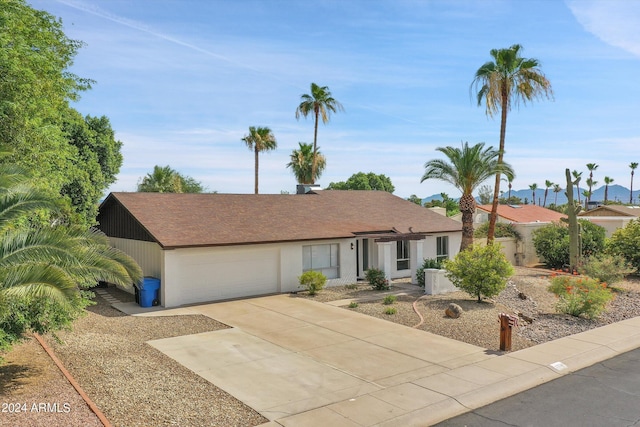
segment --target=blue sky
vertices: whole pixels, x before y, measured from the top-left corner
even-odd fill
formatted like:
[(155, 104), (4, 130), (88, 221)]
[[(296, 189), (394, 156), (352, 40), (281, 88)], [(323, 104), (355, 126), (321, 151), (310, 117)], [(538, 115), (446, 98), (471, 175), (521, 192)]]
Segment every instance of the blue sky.
[(83, 114), (109, 116), (117, 138), (123, 142), (124, 165), (111, 191), (135, 191), (137, 181), (157, 165), (167, 165), (203, 183), (209, 190), (227, 193), (253, 193), (253, 156), (241, 140), (251, 126), (270, 126), (278, 141), (278, 150), (260, 155), (260, 193), (295, 192), (295, 178), (285, 166), (299, 141), (313, 142), (313, 119), (295, 119), (295, 109), (312, 82), (329, 87), (334, 97), (343, 104), (346, 112), (333, 115), (329, 124), (319, 126), (318, 143), (328, 162), (319, 183), (324, 186), (360, 171), (388, 175), (393, 181), (398, 196), (427, 196), (444, 191), (457, 198), (461, 193), (440, 181), (420, 182), (426, 160), (442, 157), (434, 148), (460, 145), (461, 141), (498, 146), (500, 120), (488, 118), (469, 93), (475, 71), (490, 58), (489, 50), (522, 44), (524, 56), (538, 59), (554, 90), (554, 101), (540, 101), (512, 110), (508, 118), (505, 159), (516, 169), (515, 190), (548, 180), (564, 184), (564, 168), (586, 171), (586, 162), (599, 164), (594, 178), (600, 187), (605, 175), (628, 187), (630, 179), (629, 163), (640, 161), (640, 2), (629, 0), (546, 0), (542, 1), (478, 0), (361, 0), (304, 1), (192, 0), (28, 0), (30, 5), (62, 18), (67, 36), (87, 43), (77, 56), (72, 72), (97, 81), (75, 107)]

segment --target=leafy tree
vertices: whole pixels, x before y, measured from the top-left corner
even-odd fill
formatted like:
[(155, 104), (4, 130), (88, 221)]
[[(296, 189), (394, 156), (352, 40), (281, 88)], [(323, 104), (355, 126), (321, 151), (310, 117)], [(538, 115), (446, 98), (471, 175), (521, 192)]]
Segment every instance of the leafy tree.
[(462, 196), (459, 202), (459, 207), (462, 214), (462, 237), (460, 251), (464, 250), (473, 243), (473, 217), (476, 207), (476, 203), (472, 193), (480, 184), (495, 174), (503, 173), (508, 176), (513, 177), (514, 173), (510, 165), (503, 162), (498, 162), (499, 154), (493, 147), (484, 148), (484, 143), (479, 143), (471, 147), (466, 141), (461, 148), (447, 147), (439, 147), (435, 150), (442, 152), (447, 157), (448, 161), (437, 159), (430, 160), (425, 163), (425, 172), (421, 179), (421, 183), (428, 179), (438, 179), (452, 184), (462, 192)]
[(322, 118), (323, 123), (326, 124), (329, 122), (330, 114), (339, 111), (344, 111), (343, 106), (336, 100), (332, 96), (331, 92), (327, 86), (319, 86), (315, 83), (311, 83), (311, 93), (301, 95), (301, 101), (296, 110), (296, 120), (302, 115), (306, 118), (309, 114), (313, 114), (314, 120), (314, 131), (313, 154), (312, 171), (311, 176), (316, 178), (316, 169), (318, 168), (317, 147), (317, 135), (319, 118)]
[(440, 207), (444, 207), (446, 210), (446, 215), (449, 217), (456, 215), (460, 212), (458, 202), (450, 197), (445, 193), (440, 193), (442, 200), (434, 199), (424, 204), (425, 208)]
[(536, 205), (535, 191), (539, 188), (538, 187), (536, 183), (529, 185), (529, 187), (532, 192), (532, 204), (535, 205)]
[(420, 206), (422, 206), (422, 199), (417, 196), (418, 195), (412, 194), (407, 200), (416, 204)]
[[(521, 241), (522, 237), (520, 233), (516, 230), (512, 223), (496, 222), (495, 235), (496, 238), (507, 237), (513, 237), (517, 239), (515, 240)], [(489, 223), (485, 222), (480, 225), (474, 230), (474, 238), (487, 238)]]
[(242, 138), (242, 140), (250, 150), (254, 151), (255, 159), (254, 158), (255, 166), (255, 183), (254, 190), (255, 194), (258, 194), (258, 185), (259, 155), (260, 152), (275, 150), (277, 147), (277, 142), (271, 130), (267, 127), (255, 127), (251, 126), (249, 129), (249, 134)]
[(545, 189), (544, 196), (543, 207), (546, 207), (546, 204), (548, 192), (549, 188), (553, 186), (554, 184), (553, 182), (549, 180), (545, 180)]
[(481, 185), (478, 191), (478, 195), (479, 201), (481, 205), (485, 205), (491, 203), (492, 199), (493, 190), (491, 186), (487, 185)]
[(614, 181), (614, 179), (607, 176), (605, 176), (604, 179), (605, 186), (604, 199), (604, 203), (605, 205), (608, 204), (608, 191), (609, 185), (613, 183)]
[(315, 176), (312, 175), (313, 171), (313, 146), (310, 144), (299, 142), (299, 149), (294, 149), (290, 156), (290, 161), (286, 166), (291, 169), (296, 178), (297, 184), (312, 184), (320, 177), (326, 166), (326, 158), (319, 152), (319, 146), (316, 155), (317, 162), (316, 167)]
[(631, 220), (624, 228), (617, 229), (607, 241), (606, 251), (611, 254), (622, 256), (636, 269), (636, 272), (640, 272), (640, 219)]
[(0, 248), (0, 348), (6, 348), (29, 331), (44, 333), (66, 327), (82, 313), (82, 309), (90, 303), (84, 291), (102, 280), (128, 287), (142, 278), (142, 272), (134, 260), (118, 250), (111, 247), (108, 238), (99, 231), (77, 226), (54, 226), (42, 227), (25, 224), (21, 219), (39, 209), (55, 209), (55, 205), (47, 194), (30, 185), (20, 170), (0, 165), (0, 230), (2, 237)]
[(161, 167), (156, 165), (153, 171), (142, 178), (138, 184), (137, 191), (140, 192), (178, 193), (202, 193), (204, 189), (201, 183), (190, 177), (182, 175), (168, 166)]
[(329, 190), (369, 190), (386, 191), (392, 194), (395, 189), (390, 179), (383, 174), (378, 175), (372, 172), (367, 173), (359, 172), (347, 179), (347, 181), (335, 182), (337, 183), (331, 182), (327, 188)]
[(454, 285), (473, 296), (477, 296), (477, 302), (481, 302), (483, 296), (490, 297), (497, 295), (506, 288), (507, 280), (515, 271), (502, 252), (499, 245), (490, 244), (485, 246), (471, 245), (467, 250), (459, 252), (454, 259), (445, 262), (446, 276)]
[[(477, 102), (479, 107), (485, 101), (486, 115), (492, 117), (500, 111), (501, 120), (498, 163), (502, 164), (505, 150), (505, 141), (507, 114), (514, 104), (519, 105), (520, 101), (526, 103), (543, 97), (552, 98), (553, 94), (550, 82), (539, 68), (540, 63), (537, 59), (520, 57), (520, 52), (523, 48), (519, 44), (515, 44), (505, 49), (493, 49), (489, 52), (493, 60), (485, 63), (476, 71), (471, 87), (477, 90)], [(496, 220), (500, 185), (500, 173), (496, 173), (494, 192), (488, 237), (488, 243), (493, 240)]]
[(634, 172), (635, 170), (638, 166), (638, 162), (631, 162), (629, 166), (631, 170), (631, 176), (630, 191), (630, 195), (629, 204), (633, 204), (633, 186)]
[[(552, 223), (536, 229), (533, 233), (533, 243), (537, 254), (549, 268), (559, 268), (570, 264), (570, 249), (569, 230), (566, 224), (562, 223)], [(602, 252), (605, 246), (605, 232), (604, 228), (583, 219), (578, 220), (581, 230), (581, 252), (583, 256), (587, 257), (596, 255)]]

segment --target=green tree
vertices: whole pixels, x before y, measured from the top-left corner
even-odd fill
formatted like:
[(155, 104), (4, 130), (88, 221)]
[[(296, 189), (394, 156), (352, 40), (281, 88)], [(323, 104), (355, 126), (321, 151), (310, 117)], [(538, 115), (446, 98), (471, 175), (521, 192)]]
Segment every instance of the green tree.
[(507, 280), (515, 271), (502, 252), (499, 245), (490, 244), (485, 246), (475, 245), (470, 246), (467, 250), (459, 252), (454, 259), (445, 262), (446, 276), (454, 285), (471, 295), (477, 297), (477, 302), (481, 302), (483, 297), (491, 297), (497, 295), (506, 288)]
[(606, 205), (608, 202), (608, 191), (609, 185), (613, 183), (614, 181), (614, 179), (607, 176), (605, 176), (604, 179), (605, 186), (604, 199), (604, 204)]
[(459, 202), (459, 207), (462, 214), (462, 237), (460, 251), (464, 250), (473, 243), (473, 217), (476, 207), (475, 199), (472, 194), (477, 187), (493, 175), (503, 173), (510, 178), (514, 176), (513, 170), (509, 164), (498, 161), (499, 153), (492, 147), (484, 148), (484, 143), (479, 143), (471, 147), (466, 141), (461, 148), (449, 147), (438, 147), (436, 150), (444, 154), (448, 160), (436, 159), (430, 160), (425, 163), (425, 172), (421, 179), (421, 183), (428, 179), (438, 179), (450, 183), (462, 192), (462, 196)]
[(296, 178), (297, 184), (312, 184), (320, 177), (326, 166), (326, 158), (319, 152), (319, 146), (316, 155), (316, 162), (317, 160), (315, 175), (313, 177), (313, 146), (310, 144), (299, 142), (299, 149), (294, 149), (290, 156), (290, 162), (285, 166), (290, 168)]
[(422, 199), (417, 196), (418, 195), (412, 194), (407, 199), (407, 200), (420, 206), (422, 206)]
[(142, 272), (133, 259), (110, 246), (109, 239), (99, 231), (77, 226), (34, 226), (20, 220), (31, 215), (38, 209), (55, 209), (55, 205), (48, 195), (32, 186), (18, 169), (5, 167), (0, 165), (0, 230), (2, 237), (0, 248), (0, 347), (6, 348), (29, 331), (42, 333), (69, 326), (71, 322), (81, 314), (84, 307), (89, 304), (88, 296), (84, 291), (102, 280), (128, 287), (142, 278)]
[(640, 219), (631, 220), (624, 228), (617, 229), (607, 241), (606, 250), (608, 253), (624, 257), (636, 270), (636, 272), (640, 272)]
[(553, 182), (549, 180), (545, 180), (545, 189), (544, 196), (543, 207), (546, 207), (546, 204), (548, 192), (549, 188), (553, 186), (554, 184)]
[(460, 213), (458, 201), (454, 200), (448, 194), (444, 193), (440, 193), (442, 200), (434, 199), (424, 204), (424, 207), (428, 208), (437, 207), (444, 207), (446, 210), (446, 216), (450, 217)]
[(244, 136), (242, 140), (250, 150), (254, 151), (255, 177), (255, 181), (254, 190), (255, 194), (258, 194), (258, 181), (259, 159), (259, 153), (277, 149), (277, 142), (270, 128), (266, 127), (257, 127), (251, 126), (249, 129), (249, 134)]
[[(539, 68), (540, 63), (537, 59), (520, 57), (522, 46), (515, 44), (505, 49), (493, 49), (489, 52), (493, 60), (485, 63), (476, 71), (471, 87), (478, 91), (476, 96), (479, 107), (485, 101), (486, 115), (492, 117), (500, 111), (501, 120), (498, 163), (502, 163), (505, 150), (505, 140), (507, 116), (513, 105), (517, 105), (521, 102), (526, 103), (543, 97), (552, 98), (553, 94), (550, 82)], [(500, 186), (500, 173), (496, 173), (494, 194), (487, 242), (492, 242), (494, 237), (495, 223), (497, 219), (497, 211)]]
[[(548, 267), (559, 268), (570, 264), (570, 242), (569, 229), (566, 223), (552, 223), (536, 229), (533, 233), (533, 242), (536, 253)], [(578, 222), (580, 226), (580, 240), (582, 244), (578, 247), (582, 256), (587, 257), (599, 254), (604, 250), (605, 244), (605, 232), (604, 228), (585, 220), (581, 219)]]
[(539, 188), (538, 187), (536, 183), (529, 185), (529, 187), (532, 192), (532, 204), (535, 205), (536, 205), (535, 191)]
[(594, 171), (600, 166), (594, 163), (587, 163), (586, 166), (589, 172), (589, 177), (586, 181), (588, 188), (588, 193), (589, 195), (585, 202), (585, 208), (587, 208), (589, 203), (591, 200), (592, 191), (592, 187), (596, 185), (597, 183), (598, 182), (593, 180), (593, 171)]
[(395, 189), (389, 177), (388, 177), (383, 174), (376, 174), (372, 172), (367, 173), (359, 172), (347, 179), (347, 181), (335, 182), (337, 183), (331, 182), (327, 188), (329, 190), (367, 190), (386, 191), (392, 194)]
[(581, 181), (582, 173), (584, 172), (578, 172), (577, 170), (573, 170), (571, 173), (573, 177), (573, 184), (576, 186), (578, 198), (578, 204), (581, 204), (579, 182)]
[(492, 199), (493, 190), (491, 186), (487, 185), (481, 185), (478, 191), (478, 195), (479, 201), (481, 205), (485, 205), (491, 203)]
[(137, 188), (138, 192), (180, 193), (202, 193), (204, 190), (202, 184), (191, 177), (185, 176), (174, 170), (169, 165), (162, 167), (156, 165), (151, 173), (148, 174), (139, 181)]
[(633, 204), (633, 186), (634, 172), (635, 170), (638, 166), (638, 162), (631, 162), (629, 166), (631, 170), (631, 174), (630, 195), (629, 204)]
[(553, 191), (555, 194), (554, 205), (557, 206), (557, 199), (558, 193), (562, 191), (562, 189), (560, 185), (558, 184), (553, 184)]
[(313, 114), (314, 120), (314, 130), (313, 153), (312, 171), (311, 176), (316, 178), (316, 169), (318, 168), (317, 147), (317, 135), (319, 119), (321, 118), (324, 124), (328, 123), (330, 118), (330, 114), (339, 111), (344, 111), (343, 106), (336, 100), (332, 96), (331, 92), (327, 86), (319, 86), (315, 83), (311, 83), (311, 93), (301, 95), (301, 101), (296, 110), (295, 114), (297, 120), (301, 115), (306, 118), (309, 114)]

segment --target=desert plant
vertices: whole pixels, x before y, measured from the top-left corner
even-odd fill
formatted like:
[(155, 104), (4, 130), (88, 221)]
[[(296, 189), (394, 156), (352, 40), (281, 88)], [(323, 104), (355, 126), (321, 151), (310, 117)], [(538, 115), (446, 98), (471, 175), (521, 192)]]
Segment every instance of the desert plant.
[(445, 262), (446, 276), (454, 285), (473, 296), (477, 296), (478, 302), (481, 302), (482, 296), (489, 297), (496, 295), (506, 288), (507, 278), (512, 275), (514, 271), (511, 265), (502, 252), (499, 244), (491, 244), (485, 246), (473, 245), (466, 250), (461, 252), (452, 260)]
[(443, 261), (431, 258), (423, 259), (423, 264), (416, 270), (417, 279), (419, 286), (425, 288), (425, 280), (424, 269), (443, 269)]
[(614, 284), (623, 280), (625, 276), (632, 273), (636, 270), (627, 262), (623, 256), (616, 254), (599, 254), (588, 258), (579, 270), (580, 273), (594, 279), (598, 280), (603, 283), (610, 285)]
[(640, 219), (630, 221), (624, 228), (616, 230), (607, 242), (606, 249), (607, 253), (618, 255), (625, 258), (637, 272), (640, 272)]
[(299, 286), (304, 288), (308, 291), (309, 295), (315, 295), (324, 288), (326, 283), (327, 279), (325, 275), (319, 272), (315, 271), (308, 271), (299, 276)]
[(389, 290), (389, 282), (386, 278), (385, 274), (382, 270), (375, 268), (371, 268), (366, 271), (365, 278), (374, 290)]
[(347, 307), (352, 308), (356, 308), (360, 305), (357, 302), (353, 301), (349, 304), (349, 306)]
[(385, 309), (384, 313), (388, 315), (393, 315), (397, 313), (397, 309), (394, 307), (389, 307)]
[(383, 304), (388, 305), (390, 305), (396, 302), (397, 298), (395, 295), (388, 295), (384, 298), (383, 303)]
[(613, 295), (606, 285), (594, 279), (586, 278), (577, 278), (570, 276), (559, 276), (551, 279), (551, 284), (548, 290), (559, 297), (557, 308), (560, 312), (574, 316), (581, 316), (591, 319), (595, 319), (604, 310), (606, 303), (612, 299)]

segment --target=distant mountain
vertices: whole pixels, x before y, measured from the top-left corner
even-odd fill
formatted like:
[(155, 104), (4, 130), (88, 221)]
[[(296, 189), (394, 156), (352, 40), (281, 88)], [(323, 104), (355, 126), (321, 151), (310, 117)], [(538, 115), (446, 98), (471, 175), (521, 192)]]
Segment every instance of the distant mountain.
[[(630, 190), (622, 185), (610, 185), (608, 189), (608, 200), (628, 203)], [(524, 204), (525, 199), (532, 204), (532, 191), (529, 189), (511, 190), (511, 196), (520, 198)], [(591, 198), (592, 201), (604, 201), (605, 186), (602, 186), (597, 189), (594, 189)], [(536, 197), (536, 204), (541, 206), (544, 201), (545, 188), (538, 188), (535, 193)], [(564, 189), (557, 194), (557, 205), (567, 204), (567, 198)], [(556, 203), (556, 195), (550, 187), (547, 196), (546, 205)], [(435, 200), (442, 200), (441, 194), (435, 194), (423, 199), (423, 204)], [(640, 190), (633, 191), (633, 202), (640, 205)], [(580, 200), (584, 202), (584, 197), (582, 193), (586, 188), (580, 185)], [(574, 186), (574, 198), (578, 199), (577, 190)], [(508, 190), (503, 193), (504, 198), (508, 196)]]

